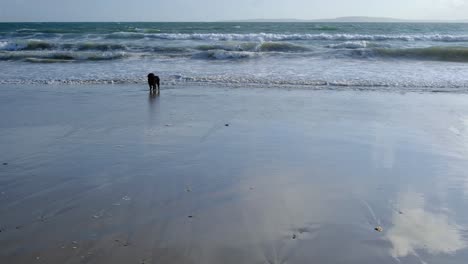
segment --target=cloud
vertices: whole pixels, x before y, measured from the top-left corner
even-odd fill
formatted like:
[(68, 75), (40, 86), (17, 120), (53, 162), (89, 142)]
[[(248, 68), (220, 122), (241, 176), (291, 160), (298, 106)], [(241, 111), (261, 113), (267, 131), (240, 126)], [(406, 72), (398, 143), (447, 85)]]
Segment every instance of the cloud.
[(428, 6), (431, 6), (437, 9), (454, 10), (466, 7), (468, 6), (468, 0), (432, 0), (427, 2), (431, 3), (432, 4)]
[(460, 7), (466, 5), (468, 1), (466, 0), (439, 0), (439, 2), (442, 6), (449, 7)]
[(468, 247), (460, 232), (460, 227), (453, 223), (445, 214), (437, 214), (429, 212), (424, 209), (424, 197), (415, 193), (405, 193), (400, 198), (399, 207), (403, 214), (395, 212), (393, 216), (393, 221), (394, 225), (386, 234), (387, 239), (392, 243), (391, 255), (396, 258), (412, 255), (418, 256), (417, 250), (424, 250), (431, 254), (452, 254), (459, 250)]

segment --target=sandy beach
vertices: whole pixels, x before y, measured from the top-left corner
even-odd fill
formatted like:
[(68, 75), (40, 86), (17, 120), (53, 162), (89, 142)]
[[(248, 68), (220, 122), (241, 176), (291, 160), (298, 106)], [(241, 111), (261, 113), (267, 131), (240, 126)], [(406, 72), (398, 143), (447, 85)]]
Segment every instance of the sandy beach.
[(468, 258), (468, 95), (452, 93), (411, 93), (295, 90), (258, 88), (163, 87), (160, 97), (151, 96), (144, 85), (66, 85), (0, 86), (0, 263), (10, 264), (31, 263), (63, 264), (68, 263), (152, 263), (163, 264), (204, 263), (302, 263), (464, 263)]

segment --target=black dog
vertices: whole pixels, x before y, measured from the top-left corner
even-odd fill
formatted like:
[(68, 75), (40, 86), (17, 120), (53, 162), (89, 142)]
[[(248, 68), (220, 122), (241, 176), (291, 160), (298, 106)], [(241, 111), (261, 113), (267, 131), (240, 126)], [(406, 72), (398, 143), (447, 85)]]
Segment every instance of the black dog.
[(156, 92), (156, 89), (158, 94), (159, 94), (160, 88), (160, 78), (153, 73), (149, 73), (147, 77), (148, 77), (148, 84), (150, 88), (150, 92)]

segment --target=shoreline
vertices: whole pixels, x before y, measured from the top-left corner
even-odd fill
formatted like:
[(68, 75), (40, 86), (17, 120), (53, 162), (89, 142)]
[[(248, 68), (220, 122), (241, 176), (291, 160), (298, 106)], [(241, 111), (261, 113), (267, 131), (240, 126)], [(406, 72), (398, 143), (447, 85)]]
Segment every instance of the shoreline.
[[(250, 90), (254, 89), (259, 90), (294, 91), (327, 92), (362, 92), (398, 94), (412, 93), (425, 94), (441, 93), (442, 94), (458, 94), (463, 95), (468, 94), (468, 87), (397, 87), (389, 85), (375, 86), (368, 86), (326, 85), (318, 85), (314, 86), (308, 85), (278, 85), (252, 84), (247, 84), (243, 83), (239, 84), (185, 82), (187, 83), (162, 83), (161, 90), (186, 89), (194, 89), (199, 88), (203, 89), (246, 90)], [(111, 81), (104, 83), (99, 82), (94, 84), (93, 82), (87, 83), (61, 82), (51, 82), (23, 84), (19, 83), (0, 83), (0, 89), (8, 89), (13, 88), (21, 89), (25, 88), (45, 89), (44, 87), (70, 89), (78, 89), (82, 88), (87, 89), (94, 87), (103, 87), (107, 89), (108, 87), (123, 88), (126, 90), (131, 87), (135, 88), (135, 91), (142, 91), (149, 90), (146, 81), (143, 80), (139, 82), (125, 83), (115, 83)]]

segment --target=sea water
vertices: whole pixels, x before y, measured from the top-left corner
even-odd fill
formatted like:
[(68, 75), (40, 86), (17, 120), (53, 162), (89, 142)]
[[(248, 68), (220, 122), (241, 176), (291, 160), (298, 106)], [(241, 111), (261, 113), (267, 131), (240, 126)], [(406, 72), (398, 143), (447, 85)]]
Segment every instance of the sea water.
[(152, 71), (161, 77), (163, 85), (211, 85), (231, 87), (295, 87), (315, 89), (358, 89), (371, 90), (468, 92), (468, 24), (438, 23), (0, 23), (0, 84), (36, 84), (145, 83), (147, 74)]

